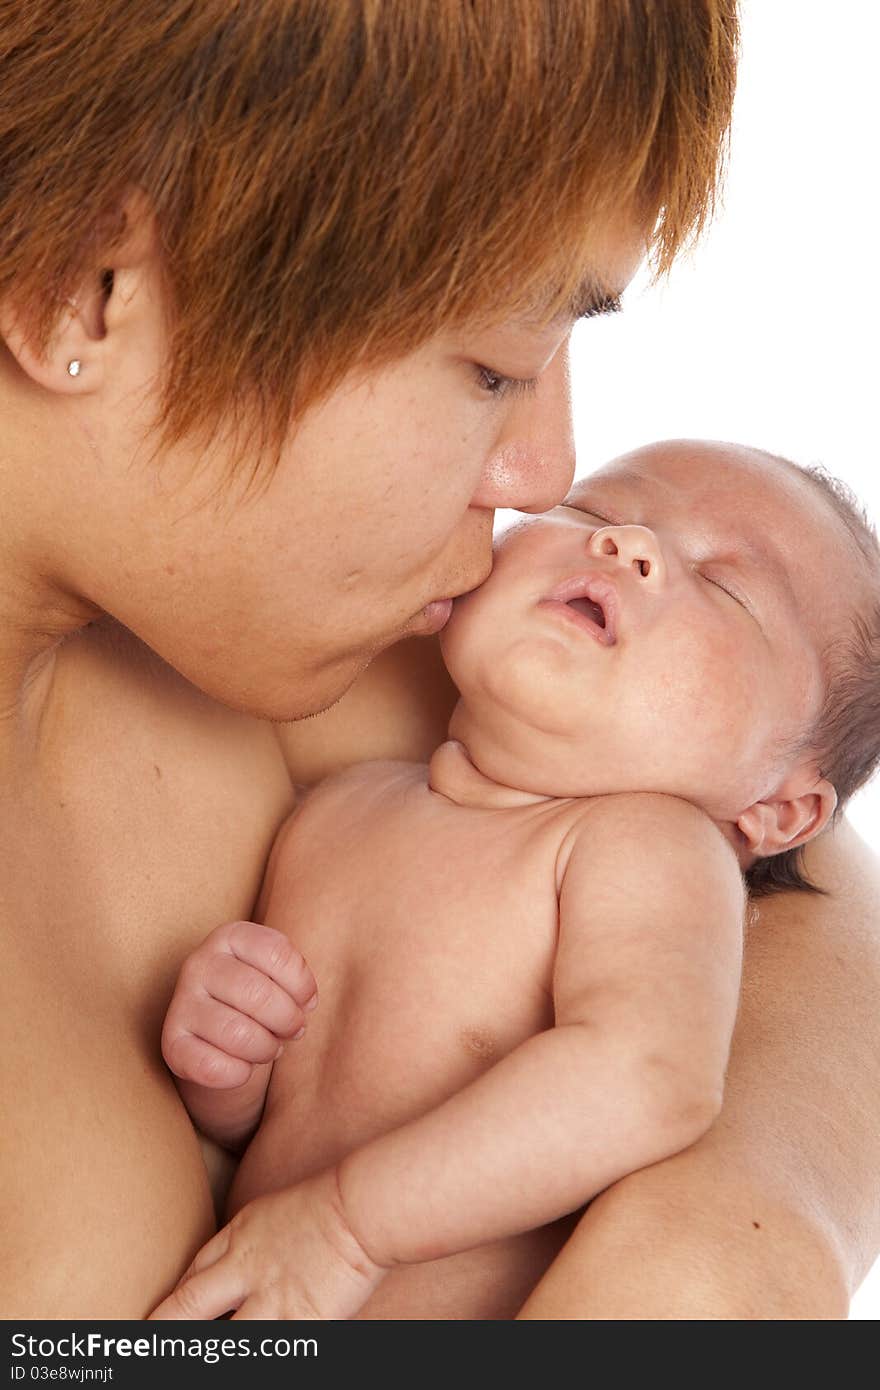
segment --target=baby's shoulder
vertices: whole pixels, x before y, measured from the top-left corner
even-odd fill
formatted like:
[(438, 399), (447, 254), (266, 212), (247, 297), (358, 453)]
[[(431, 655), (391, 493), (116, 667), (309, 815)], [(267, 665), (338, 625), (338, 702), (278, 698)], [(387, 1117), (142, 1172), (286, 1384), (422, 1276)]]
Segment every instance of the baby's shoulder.
[(375, 813), (380, 804), (394, 805), (414, 789), (427, 786), (428, 765), (399, 760), (376, 760), (355, 764), (323, 779), (315, 785), (302, 791), (295, 814), (297, 818), (310, 820), (330, 816), (348, 819)]
[(308, 797), (313, 800), (331, 798), (335, 796), (373, 795), (394, 786), (417, 785), (426, 785), (428, 778), (427, 764), (397, 759), (382, 759), (356, 763), (338, 772), (333, 773), (308, 789)]
[(605, 870), (632, 863), (634, 853), (644, 862), (655, 856), (668, 858), (670, 844), (696, 855), (723, 845), (725, 855), (732, 853), (720, 829), (702, 809), (683, 799), (669, 794), (650, 792), (623, 792), (585, 798), (577, 803), (577, 814), (572, 817), (561, 845), (557, 863), (557, 875), (560, 882), (573, 856), (588, 858), (592, 864)]
[(367, 836), (378, 832), (386, 822), (386, 810), (404, 797), (409, 789), (427, 785), (427, 766), (408, 762), (384, 760), (356, 764), (323, 779), (310, 788), (298, 787), (295, 807), (278, 831), (271, 853), (260, 898), (261, 910), (278, 881), (301, 871), (304, 863), (316, 862), (331, 845), (337, 854), (347, 843), (362, 844)]

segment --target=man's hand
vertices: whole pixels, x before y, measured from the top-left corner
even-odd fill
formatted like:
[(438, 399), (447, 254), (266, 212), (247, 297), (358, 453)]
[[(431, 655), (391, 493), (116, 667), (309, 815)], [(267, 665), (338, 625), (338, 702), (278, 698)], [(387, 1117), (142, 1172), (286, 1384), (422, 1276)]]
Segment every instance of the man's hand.
[(275, 1061), (285, 1041), (302, 1036), (308, 1014), (317, 1004), (316, 984), (310, 968), (281, 932), (253, 922), (239, 921), (216, 928), (183, 965), (162, 1030), (162, 1053), (171, 1071), (180, 1078), (214, 1090), (241, 1087), (250, 1079), (256, 1065)]
[(175, 1289), (151, 1314), (151, 1320), (209, 1320), (233, 1310), (237, 1320), (334, 1320), (351, 1318), (359, 1311), (387, 1272), (367, 1254), (347, 1223), (339, 1195), (335, 1170), (329, 1170), (296, 1186), (263, 1196), (245, 1206), (199, 1253)]

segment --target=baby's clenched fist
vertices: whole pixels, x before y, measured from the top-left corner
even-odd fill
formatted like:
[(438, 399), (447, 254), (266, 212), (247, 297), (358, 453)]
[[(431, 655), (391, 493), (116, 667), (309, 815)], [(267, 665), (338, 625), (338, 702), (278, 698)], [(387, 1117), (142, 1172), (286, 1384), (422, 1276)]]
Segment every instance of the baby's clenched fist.
[(218, 1089), (239, 1087), (248, 1081), (256, 1065), (275, 1061), (284, 1042), (302, 1036), (308, 1015), (317, 1004), (316, 982), (307, 964), (282, 933), (254, 922), (238, 921), (216, 928), (183, 964), (166, 1018), (162, 1035), (162, 1053), (174, 1075), (206, 1087)]

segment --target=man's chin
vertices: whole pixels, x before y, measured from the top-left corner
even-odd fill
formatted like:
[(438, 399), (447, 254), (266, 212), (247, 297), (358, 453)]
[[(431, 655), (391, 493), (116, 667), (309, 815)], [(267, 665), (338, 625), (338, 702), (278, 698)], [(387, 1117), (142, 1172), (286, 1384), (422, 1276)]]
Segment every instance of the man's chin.
[(310, 694), (306, 697), (300, 696), (294, 701), (286, 701), (280, 708), (276, 707), (270, 710), (252, 711), (258, 717), (276, 723), (288, 723), (299, 722), (318, 717), (336, 706), (350, 690), (369, 662), (341, 683), (334, 684), (332, 688)]
[(254, 692), (251, 699), (245, 698), (240, 702), (228, 699), (222, 701), (256, 717), (278, 723), (290, 723), (316, 717), (337, 705), (377, 657), (400, 642), (416, 636), (425, 636), (437, 633), (445, 626), (452, 608), (451, 600), (431, 604), (386, 636), (376, 637), (370, 645), (351, 650), (307, 672), (300, 671), (288, 681), (276, 681), (274, 695), (262, 699), (262, 692)]
[(396, 635), (366, 651), (360, 651), (338, 660), (307, 677), (302, 677), (288, 689), (280, 693), (270, 709), (263, 709), (258, 716), (280, 723), (296, 722), (317, 717), (337, 705), (365, 672), (375, 658), (402, 638)]

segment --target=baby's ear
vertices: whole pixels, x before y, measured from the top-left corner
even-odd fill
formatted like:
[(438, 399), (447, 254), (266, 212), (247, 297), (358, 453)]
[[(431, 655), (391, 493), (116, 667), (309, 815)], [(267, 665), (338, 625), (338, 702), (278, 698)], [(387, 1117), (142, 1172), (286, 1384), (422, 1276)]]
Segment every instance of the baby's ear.
[(825, 779), (800, 769), (789, 777), (771, 796), (750, 806), (736, 820), (737, 827), (744, 838), (748, 852), (756, 857), (767, 857), (795, 848), (813, 838), (825, 828), (837, 805), (837, 796), (834, 787)]

